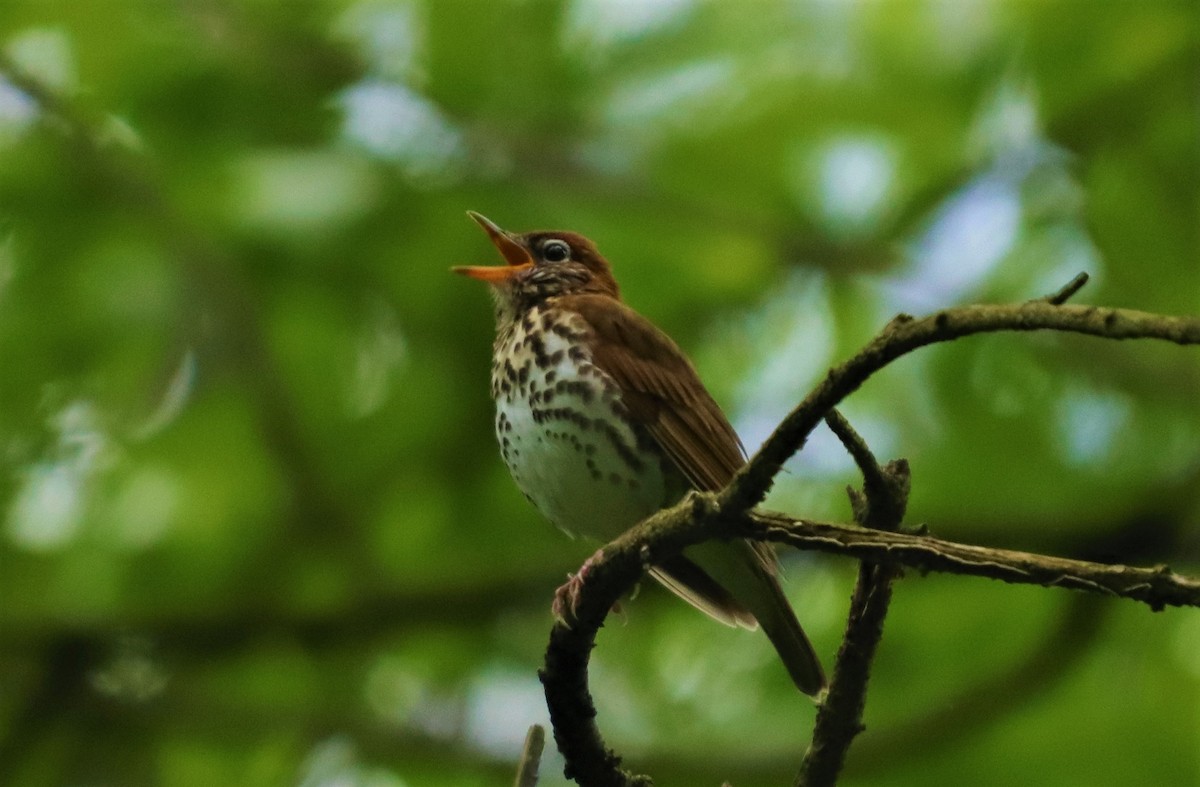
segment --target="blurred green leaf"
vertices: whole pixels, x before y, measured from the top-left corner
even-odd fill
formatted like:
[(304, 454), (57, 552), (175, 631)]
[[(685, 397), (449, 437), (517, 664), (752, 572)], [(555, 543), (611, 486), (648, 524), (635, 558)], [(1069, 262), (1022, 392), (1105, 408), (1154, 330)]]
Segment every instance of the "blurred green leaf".
[[(554, 589), (596, 546), (564, 539), (516, 492), (496, 454), (487, 385), (492, 320), (485, 288), (449, 274), (450, 265), (493, 262), (494, 251), (463, 214), (474, 208), (515, 230), (557, 226), (587, 233), (612, 260), (626, 299), (684, 345), (752, 450), (822, 374), (873, 336), (897, 312), (1041, 297), (1084, 269), (1094, 278), (1076, 301), (1178, 314), (1200, 313), (1200, 113), (1195, 89), (1200, 23), (1193, 2), (822, 2), (315, 0), (300, 3), (11, 0), (0, 9), (0, 665), (0, 784), (507, 784), (527, 725), (546, 722), (536, 681)], [(914, 469), (909, 521), (950, 539), (1197, 571), (1200, 358), (1193, 350), (1061, 336), (978, 336), (904, 358), (868, 382), (843, 408), (881, 457), (906, 456)], [(1194, 730), (1199, 684), (1194, 615), (1097, 602), (1086, 615), (1062, 592), (912, 575), (900, 582), (871, 688), (866, 731), (852, 751), (845, 784), (1195, 783), (1200, 777)], [(620, 750), (666, 783), (779, 784), (793, 777), (813, 718), (758, 635), (720, 628), (650, 586), (602, 633), (592, 672), (602, 726)], [(820, 430), (780, 478), (770, 503), (799, 515), (849, 519), (844, 487), (856, 473), (833, 437)], [(787, 590), (827, 661), (835, 653), (855, 568), (846, 560), (786, 554)], [(969, 700), (1061, 643), (1072, 651), (1010, 692), (997, 712)], [(563, 783), (551, 753), (541, 783)], [(921, 726), (949, 717), (946, 735)]]

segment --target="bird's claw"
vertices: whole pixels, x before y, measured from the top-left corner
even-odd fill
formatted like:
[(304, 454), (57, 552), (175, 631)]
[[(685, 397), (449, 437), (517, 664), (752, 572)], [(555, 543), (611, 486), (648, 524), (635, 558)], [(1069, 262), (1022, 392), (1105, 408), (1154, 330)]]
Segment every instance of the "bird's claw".
[(603, 557), (602, 548), (588, 558), (576, 573), (568, 575), (568, 580), (556, 590), (552, 607), (552, 613), (555, 621), (569, 629), (577, 618), (576, 612), (585, 580), (593, 564)]

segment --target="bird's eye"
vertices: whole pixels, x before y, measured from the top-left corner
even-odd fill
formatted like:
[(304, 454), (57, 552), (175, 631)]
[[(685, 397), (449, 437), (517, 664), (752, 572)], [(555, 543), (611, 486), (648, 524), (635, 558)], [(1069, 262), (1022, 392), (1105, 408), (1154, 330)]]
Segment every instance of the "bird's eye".
[(542, 252), (542, 258), (548, 262), (561, 262), (567, 260), (570, 256), (570, 248), (568, 244), (560, 240), (550, 240), (543, 245)]

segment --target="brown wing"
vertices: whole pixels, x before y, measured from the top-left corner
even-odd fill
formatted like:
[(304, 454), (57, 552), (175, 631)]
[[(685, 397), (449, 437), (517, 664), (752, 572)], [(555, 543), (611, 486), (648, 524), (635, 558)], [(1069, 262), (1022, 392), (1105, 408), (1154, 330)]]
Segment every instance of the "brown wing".
[(578, 295), (561, 298), (562, 306), (579, 312), (594, 331), (593, 362), (616, 381), (623, 391), (622, 400), (634, 418), (642, 424), (694, 487), (703, 491), (716, 491), (725, 486), (745, 461), (741, 443), (726, 417), (701, 382), (693, 366), (676, 344), (653, 324), (619, 301), (601, 295)]
[[(643, 425), (694, 488), (713, 492), (724, 487), (745, 461), (741, 443), (730, 423), (701, 382), (696, 371), (679, 347), (662, 331), (624, 304), (603, 295), (580, 295), (561, 298), (561, 306), (578, 311), (593, 330), (593, 362), (621, 386), (623, 402), (634, 418)], [(754, 627), (755, 616), (719, 582), (682, 554), (652, 569), (652, 573), (667, 587), (709, 615), (728, 625)], [(757, 543), (752, 550), (768, 575), (774, 572), (774, 555)]]
[[(622, 401), (695, 488), (712, 492), (725, 486), (745, 461), (741, 443), (729, 422), (700, 381), (696, 371), (674, 342), (648, 321), (612, 297), (601, 295), (577, 295), (561, 298), (562, 306), (578, 311), (593, 330), (593, 363), (616, 380), (622, 391)], [(767, 546), (753, 541), (719, 545), (711, 542), (690, 548), (686, 553), (651, 569), (664, 585), (706, 613), (727, 624), (751, 627), (760, 623), (798, 687), (806, 693), (817, 695), (826, 684), (820, 662), (775, 578), (775, 556)]]

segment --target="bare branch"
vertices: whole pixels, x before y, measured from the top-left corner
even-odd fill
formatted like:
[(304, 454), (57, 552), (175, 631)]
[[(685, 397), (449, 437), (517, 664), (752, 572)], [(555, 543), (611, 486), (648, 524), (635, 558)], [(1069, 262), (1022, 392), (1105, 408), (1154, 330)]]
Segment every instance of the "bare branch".
[[(985, 332), (1050, 330), (1080, 333), (1111, 339), (1152, 338), (1187, 345), (1200, 343), (1200, 318), (1164, 316), (1130, 310), (1062, 305), (1087, 279), (1078, 277), (1054, 295), (1020, 304), (968, 306), (941, 311), (921, 319), (899, 314), (860, 352), (832, 371), (783, 422), (727, 487), (716, 495), (694, 493), (673, 508), (661, 511), (623, 534), (589, 562), (588, 581), (581, 583), (575, 619), (569, 626), (560, 620), (552, 629), (542, 678), (557, 743), (567, 762), (566, 775), (584, 784), (617, 787), (652, 784), (648, 777), (632, 775), (620, 768), (621, 758), (606, 747), (594, 720), (596, 713), (587, 685), (587, 662), (597, 632), (612, 605), (634, 585), (646, 568), (706, 539), (739, 537), (784, 542), (800, 548), (847, 555), (864, 561), (863, 571), (879, 572), (873, 576), (860, 576), (861, 599), (856, 595), (848, 630), (863, 625), (867, 638), (878, 642), (889, 591), (888, 573), (896, 566), (987, 577), (1008, 582), (1068, 588), (1133, 599), (1158, 610), (1167, 605), (1200, 606), (1200, 581), (1172, 573), (1167, 567), (1133, 568), (958, 544), (924, 536), (801, 520), (750, 511), (764, 498), (785, 461), (802, 447), (812, 430), (841, 401), (879, 369), (919, 347)], [(867, 488), (856, 516), (869, 517), (886, 486)], [(871, 453), (840, 429), (869, 480), (875, 475), (866, 460)], [(888, 466), (907, 492), (907, 466), (897, 462)], [(844, 737), (852, 738), (858, 730), (844, 721), (851, 716), (839, 715)], [(895, 527), (903, 513), (902, 504), (883, 519)], [(865, 668), (855, 679), (864, 688), (868, 673)], [(810, 784), (832, 783), (826, 774)]]
[[(854, 739), (864, 728), (862, 721), (872, 663), (883, 633), (883, 626), (890, 605), (892, 581), (900, 575), (898, 567), (864, 562), (860, 566), (843, 639), (836, 658), (830, 687), (817, 713), (811, 744), (804, 757), (796, 782), (799, 787), (822, 787), (834, 785), (843, 767), (848, 750)], [(890, 531), (898, 528), (906, 509), (910, 478), (907, 462), (898, 459), (881, 468), (864, 440), (837, 410), (831, 410), (825, 420), (857, 463), (864, 477), (863, 492), (847, 488), (856, 521), (861, 525)]]
[(882, 532), (845, 525), (793, 519), (783, 515), (754, 512), (745, 516), (738, 535), (790, 544), (797, 548), (851, 556), (863, 560), (901, 565), (925, 572), (932, 571), (989, 578), (1016, 584), (1030, 584), (1079, 590), (1138, 601), (1157, 611), (1167, 606), (1200, 607), (1200, 580), (1174, 573), (1166, 565), (1144, 568), (1098, 563), (1003, 549), (962, 544), (922, 535)]
[(722, 507), (730, 511), (746, 511), (763, 501), (783, 463), (797, 452), (826, 413), (862, 385), (871, 375), (898, 358), (918, 348), (979, 333), (1050, 330), (1079, 333), (1111, 339), (1158, 339), (1183, 345), (1200, 344), (1200, 318), (1166, 316), (1137, 311), (1089, 306), (1058, 305), (1040, 299), (1020, 304), (1000, 305), (976, 305), (947, 309), (921, 319), (902, 314), (893, 319), (873, 341), (845, 363), (831, 370), (823, 381), (786, 418), (722, 494)]
[(545, 730), (541, 725), (533, 724), (528, 730), (517, 773), (514, 783), (514, 787), (536, 787), (539, 776), (540, 763), (545, 741)]
[(552, 630), (541, 679), (545, 689), (556, 741), (567, 762), (566, 775), (582, 784), (619, 787), (652, 785), (651, 779), (621, 770), (621, 758), (607, 748), (594, 720), (596, 712), (587, 684), (587, 662), (597, 634), (610, 607), (636, 584), (646, 563), (652, 564), (691, 545), (714, 538), (742, 537), (786, 543), (798, 548), (844, 555), (870, 562), (1002, 580), (1006, 582), (1068, 588), (1140, 601), (1157, 610), (1165, 606), (1200, 606), (1200, 580), (1172, 573), (1167, 567), (1133, 568), (962, 544), (920, 535), (871, 530), (852, 525), (794, 519), (778, 514), (754, 512), (731, 517), (718, 509), (716, 496), (695, 494), (676, 506), (657, 513), (606, 546), (602, 556), (591, 563), (571, 626), (558, 622)]

